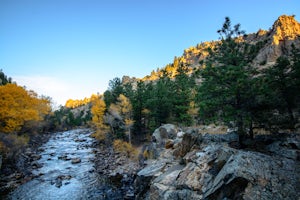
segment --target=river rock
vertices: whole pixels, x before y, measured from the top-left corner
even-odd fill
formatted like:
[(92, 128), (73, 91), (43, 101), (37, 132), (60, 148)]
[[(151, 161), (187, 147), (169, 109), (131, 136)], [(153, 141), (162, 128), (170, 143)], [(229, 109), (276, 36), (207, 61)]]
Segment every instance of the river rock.
[(41, 168), (42, 166), (43, 165), (37, 162), (34, 162), (31, 164), (33, 169)]
[(62, 185), (62, 180), (60, 179), (56, 179), (55, 184), (56, 187), (60, 188)]
[(71, 160), (71, 158), (70, 158), (66, 155), (60, 155), (62, 156), (58, 156), (58, 159), (66, 161)]
[(31, 161), (35, 161), (41, 159), (41, 155), (36, 154), (32, 154), (30, 155)]
[(79, 158), (73, 158), (72, 160), (71, 158), (71, 163), (74, 164), (80, 163), (81, 161), (81, 159)]

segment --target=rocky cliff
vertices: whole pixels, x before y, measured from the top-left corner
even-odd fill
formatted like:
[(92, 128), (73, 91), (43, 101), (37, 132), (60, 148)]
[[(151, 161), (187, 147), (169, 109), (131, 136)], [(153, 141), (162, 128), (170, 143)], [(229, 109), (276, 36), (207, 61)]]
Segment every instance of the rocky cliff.
[[(289, 56), (291, 52), (291, 44), (295, 44), (295, 47), (300, 48), (300, 23), (295, 20), (294, 16), (281, 15), (275, 22), (272, 27), (268, 30), (258, 30), (258, 32), (245, 35), (242, 39), (251, 44), (256, 44), (259, 49), (259, 51), (256, 57), (253, 61), (253, 65), (257, 67), (267, 67), (273, 65), (278, 57), (283, 56)], [(209, 42), (204, 42), (192, 47), (185, 49), (183, 55), (180, 57), (178, 59), (180, 63), (189, 66), (191, 71), (197, 70), (200, 66), (199, 62), (203, 61), (208, 55), (207, 48), (211, 48), (215, 46), (216, 43), (221, 41), (213, 41)], [(145, 81), (150, 81), (158, 78), (161, 71), (151, 72), (151, 75), (147, 76), (142, 79)], [(167, 66), (161, 69), (168, 71)]]
[(189, 129), (182, 131), (174, 125), (167, 124), (156, 130), (153, 134), (152, 150), (157, 153), (156, 159), (148, 160), (145, 168), (138, 172), (137, 177), (135, 182), (137, 199), (168, 199), (172, 200), (181, 199), (250, 199), (298, 199), (300, 190), (300, 135), (296, 134), (273, 136), (257, 136), (256, 141), (249, 145), (249, 149), (240, 149), (232, 148), (238, 140), (238, 136), (234, 133), (220, 134), (202, 134), (196, 129)]
[(289, 56), (291, 51), (291, 45), (294, 44), (298, 49), (300, 46), (300, 24), (295, 20), (294, 16), (289, 16), (283, 15), (278, 18), (275, 22), (272, 27), (269, 31), (261, 31), (256, 34), (260, 37), (260, 41), (266, 41), (265, 45), (264, 45), (253, 62), (257, 64), (261, 63), (272, 64), (276, 61), (277, 58), (283, 55), (285, 56)]

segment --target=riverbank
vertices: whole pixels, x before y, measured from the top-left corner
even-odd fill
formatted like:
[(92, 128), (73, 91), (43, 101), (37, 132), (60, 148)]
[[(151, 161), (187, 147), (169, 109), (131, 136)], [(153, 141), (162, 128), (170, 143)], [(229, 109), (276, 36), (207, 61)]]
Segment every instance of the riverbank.
[(168, 124), (159, 128), (153, 133), (152, 154), (156, 154), (155, 159), (148, 160), (145, 168), (138, 172), (135, 182), (136, 194), (136, 199), (163, 199), (167, 200), (194, 199), (223, 200), (221, 199), (279, 199), (298, 200), (300, 189), (300, 133), (291, 133), (272, 135), (257, 135), (254, 140), (242, 141), (244, 148), (239, 148), (239, 137), (236, 133), (232, 132), (225, 134), (216, 134), (200, 133), (199, 129), (195, 128), (186, 129), (182, 131), (173, 125)]
[(11, 191), (15, 189), (19, 186), (35, 178), (31, 171), (41, 166), (39, 166), (36, 161), (41, 158), (38, 154), (43, 150), (40, 147), (48, 141), (55, 133), (40, 133), (32, 136), (29, 141), (27, 146), (23, 150), (22, 148), (13, 160), (7, 161), (3, 160), (2, 166), (0, 170), (0, 197), (7, 194)]
[(69, 198), (71, 195), (75, 199), (124, 199), (133, 200), (135, 197), (133, 184), (136, 174), (139, 169), (138, 162), (130, 160), (124, 155), (119, 153), (115, 153), (111, 146), (101, 144), (90, 136), (92, 132), (88, 129), (78, 129), (69, 131), (55, 133), (50, 135), (40, 136), (35, 140), (21, 153), (17, 164), (12, 168), (7, 167), (11, 173), (3, 174), (1, 181), (2, 198), (7, 199), (16, 199), (20, 198), (29, 199), (41, 199)]
[(95, 169), (97, 173), (101, 175), (106, 177), (113, 186), (120, 192), (123, 199), (135, 199), (135, 193), (134, 183), (137, 173), (141, 168), (139, 165), (138, 160), (131, 160), (126, 156), (120, 153), (116, 153), (112, 147), (104, 144), (100, 144), (96, 144), (97, 147), (95, 151)]

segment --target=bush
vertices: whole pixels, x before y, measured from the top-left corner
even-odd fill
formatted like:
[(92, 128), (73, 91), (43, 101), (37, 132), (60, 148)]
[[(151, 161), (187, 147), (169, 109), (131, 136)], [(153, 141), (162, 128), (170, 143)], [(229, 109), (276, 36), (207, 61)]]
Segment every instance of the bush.
[(91, 136), (101, 142), (104, 142), (106, 138), (106, 132), (100, 129), (97, 129)]
[(0, 152), (3, 156), (6, 159), (11, 160), (9, 159), (14, 159), (19, 152), (28, 144), (29, 140), (29, 136), (27, 135), (23, 135), (19, 136), (15, 134), (5, 134), (1, 133), (0, 136)]
[(113, 146), (116, 153), (117, 152), (125, 155), (129, 158), (136, 160), (138, 155), (138, 151), (129, 143), (118, 139), (113, 142)]

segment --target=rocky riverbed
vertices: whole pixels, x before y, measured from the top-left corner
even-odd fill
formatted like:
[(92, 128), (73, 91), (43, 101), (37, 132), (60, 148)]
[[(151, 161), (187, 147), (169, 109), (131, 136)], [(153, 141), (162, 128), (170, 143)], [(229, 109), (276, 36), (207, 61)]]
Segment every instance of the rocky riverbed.
[[(2, 197), (2, 199), (134, 199), (133, 180), (132, 174), (134, 169), (133, 164), (130, 171), (121, 170), (118, 166), (121, 166), (123, 159), (121, 155), (115, 154), (109, 150), (99, 149), (94, 139), (90, 137), (91, 131), (87, 129), (78, 129), (54, 134), (47, 143), (36, 149), (34, 153), (32, 149), (28, 149), (22, 154), (30, 164), (29, 170), (32, 174), (25, 177), (22, 173), (15, 173), (8, 177), (5, 187), (13, 188), (19, 186), (7, 195)], [(109, 163), (112, 167), (107, 167), (105, 163)]]
[(14, 173), (1, 180), (1, 187), (13, 188), (18, 187), (1, 199), (150, 199), (168, 199), (172, 200), (187, 199), (237, 199), (284, 199), (299, 200), (300, 186), (300, 134), (287, 134), (256, 136), (255, 140), (244, 141), (244, 148), (240, 149), (238, 135), (232, 132), (225, 134), (208, 134), (195, 128), (189, 128), (182, 130), (171, 124), (167, 124), (156, 129), (152, 136), (153, 141), (143, 147), (139, 161), (133, 161), (121, 154), (115, 153), (112, 147), (99, 143), (94, 139), (90, 137), (91, 133), (90, 129), (79, 129), (54, 134), (46, 143), (38, 148), (30, 148), (23, 152), (21, 161), (28, 169)]

